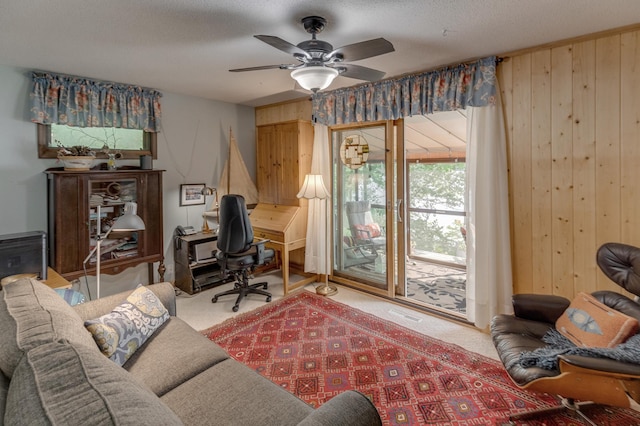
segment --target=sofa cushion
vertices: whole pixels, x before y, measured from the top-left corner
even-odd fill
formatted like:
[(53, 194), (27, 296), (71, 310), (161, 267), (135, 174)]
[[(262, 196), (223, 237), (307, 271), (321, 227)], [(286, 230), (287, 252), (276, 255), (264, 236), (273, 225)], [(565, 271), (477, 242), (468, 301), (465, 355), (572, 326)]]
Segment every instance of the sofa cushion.
[(172, 316), (145, 344), (143, 350), (138, 351), (122, 366), (127, 370), (137, 379), (147, 385), (156, 395), (161, 396), (167, 392), (212, 366), (228, 358), (228, 354), (220, 347), (195, 330), (182, 320)]
[(0, 293), (2, 299), (0, 303), (0, 370), (10, 379), (13, 371), (21, 358), (26, 351), (41, 344), (56, 341), (60, 339), (66, 339), (75, 344), (82, 344), (95, 350), (95, 344), (91, 336), (84, 327), (79, 315), (53, 290), (41, 282), (34, 279), (25, 278), (5, 285)]
[(9, 380), (0, 372), (0, 424), (3, 424), (4, 415), (7, 396), (9, 384)]
[(5, 417), (5, 424), (54, 425), (137, 425), (142, 424), (165, 425), (178, 425), (182, 423), (170, 409), (152, 393), (124, 370), (108, 360), (99, 352), (83, 346), (73, 346), (65, 341), (42, 344), (28, 351), (15, 369), (9, 388)]
[(367, 396), (357, 391), (349, 390), (336, 395), (326, 402), (304, 419), (296, 426), (319, 426), (330, 425), (334, 426), (345, 425), (356, 425), (379, 426), (382, 422), (377, 409)]
[(556, 327), (559, 332), (578, 346), (585, 347), (599, 347), (610, 348), (622, 343), (638, 331), (639, 325), (638, 320), (622, 313), (600, 302), (589, 294), (580, 292), (556, 322)]
[(210, 368), (167, 393), (161, 399), (184, 423), (192, 425), (223, 424), (227, 426), (264, 425), (276, 425), (281, 426), (296, 425), (313, 411), (313, 408), (286, 390), (278, 386), (243, 364), (230, 358)]
[[(102, 297), (90, 301), (90, 302), (72, 306), (74, 309), (84, 321), (99, 317), (110, 312), (124, 300), (133, 291), (129, 290), (115, 294)], [(175, 293), (175, 289), (172, 283), (168, 282), (164, 282), (147, 285), (146, 287), (154, 292), (168, 311), (170, 316), (176, 316), (175, 303), (176, 298)]]
[(124, 302), (114, 308), (113, 311), (96, 319), (85, 321), (85, 326), (91, 333), (101, 352), (121, 367), (169, 317), (169, 313), (154, 293), (150, 290), (141, 286), (129, 295)]

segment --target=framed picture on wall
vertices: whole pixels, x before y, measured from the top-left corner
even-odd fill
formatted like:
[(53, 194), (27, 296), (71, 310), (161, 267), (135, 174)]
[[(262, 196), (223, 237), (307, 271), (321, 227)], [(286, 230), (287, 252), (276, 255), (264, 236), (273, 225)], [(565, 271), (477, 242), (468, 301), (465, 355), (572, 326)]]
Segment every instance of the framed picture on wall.
[(184, 184), (180, 185), (180, 206), (200, 205), (205, 204), (205, 197), (202, 192), (205, 187), (205, 183), (201, 184)]

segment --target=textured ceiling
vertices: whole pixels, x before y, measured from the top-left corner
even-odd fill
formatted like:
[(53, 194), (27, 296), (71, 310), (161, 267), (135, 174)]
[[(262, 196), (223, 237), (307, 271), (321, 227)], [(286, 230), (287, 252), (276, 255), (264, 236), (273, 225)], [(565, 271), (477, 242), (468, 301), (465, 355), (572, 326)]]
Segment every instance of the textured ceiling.
[[(252, 37), (256, 34), (274, 35), (295, 44), (310, 38), (298, 21), (304, 16), (319, 15), (328, 19), (328, 25), (319, 37), (337, 47), (382, 36), (394, 44), (395, 52), (355, 63), (385, 71), (388, 77), (427, 70), (443, 65), (524, 48), (637, 23), (640, 16), (640, 0), (431, 0), (168, 0), (0, 0), (0, 64), (31, 69), (46, 70), (120, 82), (131, 83), (166, 91), (255, 106), (303, 96), (295, 87), (288, 71), (278, 69), (231, 74), (227, 69), (293, 62), (290, 56)], [(354, 85), (360, 81), (339, 76), (330, 88)]]
[[(448, 112), (439, 112), (425, 116), (412, 116), (404, 119), (404, 139), (405, 155), (408, 160), (418, 160), (422, 161), (438, 159), (449, 159), (464, 158), (466, 153), (467, 112), (463, 110)], [(370, 147), (370, 160), (380, 160), (384, 158), (385, 146), (385, 133), (383, 125), (350, 130), (346, 133), (362, 136)]]

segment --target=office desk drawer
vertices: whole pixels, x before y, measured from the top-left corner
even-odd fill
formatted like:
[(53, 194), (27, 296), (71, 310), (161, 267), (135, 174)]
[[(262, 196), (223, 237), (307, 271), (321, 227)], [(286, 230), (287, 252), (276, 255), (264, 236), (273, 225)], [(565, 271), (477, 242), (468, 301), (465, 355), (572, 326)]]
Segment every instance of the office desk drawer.
[(282, 233), (265, 230), (257, 228), (254, 228), (254, 236), (255, 238), (264, 239), (268, 239), (274, 242), (278, 242), (280, 243), (284, 241), (284, 236)]

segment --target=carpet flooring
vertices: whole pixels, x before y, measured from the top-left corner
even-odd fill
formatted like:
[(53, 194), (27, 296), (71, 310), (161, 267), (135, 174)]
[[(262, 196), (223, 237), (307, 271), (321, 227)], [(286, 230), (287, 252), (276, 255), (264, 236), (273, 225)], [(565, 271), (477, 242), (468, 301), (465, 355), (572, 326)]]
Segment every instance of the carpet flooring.
[[(374, 402), (385, 425), (410, 425), (427, 424), (450, 425), (493, 425), (505, 422), (509, 414), (558, 404), (554, 397), (522, 391), (514, 386), (499, 362), (427, 336), (324, 297), (305, 291), (298, 291), (279, 300), (228, 320), (203, 332), (209, 338), (223, 347), (231, 356), (312, 405), (318, 406), (346, 389), (355, 389), (365, 394)], [(595, 408), (589, 412), (599, 425), (627, 425), (640, 424), (640, 415), (632, 410)], [(527, 421), (525, 425), (578, 425), (582, 424), (567, 415), (556, 414), (539, 421)]]

